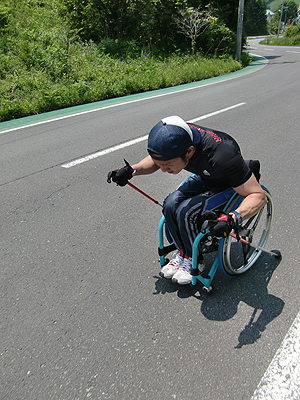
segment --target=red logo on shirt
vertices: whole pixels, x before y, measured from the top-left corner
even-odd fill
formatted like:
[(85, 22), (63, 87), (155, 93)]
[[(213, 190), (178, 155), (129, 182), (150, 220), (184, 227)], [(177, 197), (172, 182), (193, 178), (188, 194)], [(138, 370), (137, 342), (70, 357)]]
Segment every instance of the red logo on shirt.
[(208, 130), (203, 130), (205, 129), (189, 124), (188, 124), (190, 128), (194, 128), (197, 129), (201, 134), (201, 132), (205, 132), (209, 134), (215, 141), (216, 142), (221, 142), (222, 140), (216, 133)]

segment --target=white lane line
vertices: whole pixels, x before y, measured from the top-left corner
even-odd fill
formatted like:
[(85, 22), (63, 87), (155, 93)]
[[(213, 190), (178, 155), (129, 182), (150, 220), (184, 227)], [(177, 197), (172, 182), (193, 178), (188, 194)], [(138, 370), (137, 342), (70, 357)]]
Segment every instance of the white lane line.
[(148, 136), (149, 135), (145, 135), (136, 139), (105, 149), (77, 159), (67, 163), (61, 165), (61, 167), (66, 168), (70, 168), (77, 165), (85, 162), (99, 157), (105, 155), (123, 148), (128, 147), (137, 143), (147, 140)]
[[(87, 161), (92, 160), (99, 157), (110, 153), (133, 145), (143, 141), (147, 140), (148, 135), (146, 135), (129, 141), (97, 152), (84, 156), (67, 163), (61, 164), (61, 167), (66, 168), (70, 168)], [(214, 116), (223, 112), (225, 112), (246, 104), (247, 103), (244, 102), (222, 109), (216, 111), (196, 118), (187, 122), (194, 123), (200, 120)]]
[(299, 312), (276, 354), (259, 384), (251, 400), (299, 400), (300, 398), (300, 312)]
[(238, 107), (247, 104), (244, 102), (231, 106), (217, 111), (216, 111), (196, 118), (188, 121), (190, 123), (196, 123), (194, 122), (199, 121), (210, 117), (213, 116), (220, 114), (220, 113), (228, 111)]
[(268, 51), (274, 51), (275, 49), (266, 48), (263, 50)]
[(299, 54), (300, 52), (298, 51), (285, 51), (288, 53), (292, 53)]

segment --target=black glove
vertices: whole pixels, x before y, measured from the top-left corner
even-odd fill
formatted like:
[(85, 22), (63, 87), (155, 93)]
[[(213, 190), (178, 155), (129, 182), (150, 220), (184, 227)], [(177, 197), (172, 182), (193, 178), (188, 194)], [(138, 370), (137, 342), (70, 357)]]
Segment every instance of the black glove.
[(213, 225), (213, 221), (216, 220), (217, 216), (215, 212), (213, 211), (207, 211), (202, 214), (199, 214), (197, 220), (198, 231), (203, 231)]
[(107, 180), (108, 183), (111, 183), (111, 180), (120, 186), (125, 186), (128, 182), (133, 176), (134, 169), (133, 171), (133, 169), (128, 162), (124, 159), (125, 165), (125, 166), (116, 170), (111, 171), (108, 173)]
[(213, 236), (220, 237), (227, 237), (232, 230), (232, 229), (236, 229), (236, 225), (233, 218), (228, 214), (222, 211), (216, 211), (210, 211), (206, 212), (200, 216), (198, 220), (199, 222), (203, 221), (202, 225), (205, 220), (209, 220), (208, 222), (208, 226), (207, 226)]

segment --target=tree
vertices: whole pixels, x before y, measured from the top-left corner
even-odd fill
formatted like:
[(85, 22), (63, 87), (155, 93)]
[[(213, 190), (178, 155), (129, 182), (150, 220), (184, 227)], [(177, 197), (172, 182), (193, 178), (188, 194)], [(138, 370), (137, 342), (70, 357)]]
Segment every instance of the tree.
[(164, 48), (170, 51), (174, 51), (179, 34), (172, 29), (173, 17), (177, 14), (179, 9), (186, 7), (187, 0), (62, 0), (70, 17), (71, 25), (72, 29), (80, 29), (80, 37), (86, 41), (91, 40), (99, 44), (103, 38), (108, 38), (114, 41), (118, 41), (135, 40), (140, 46), (150, 48), (152, 44), (162, 49)]
[[(285, 24), (287, 24), (289, 20), (293, 20), (297, 17), (298, 13), (297, 14), (298, 7), (297, 3), (293, 0), (285, 0), (283, 9), (282, 22)], [(281, 6), (278, 7), (277, 11), (280, 12), (281, 12), (282, 3)]]
[(267, 9), (265, 0), (247, 0), (245, 8), (245, 23), (244, 27), (246, 35), (263, 35), (267, 34), (267, 22), (266, 9)]
[(220, 22), (218, 18), (210, 17), (211, 22), (208, 27), (205, 31), (199, 38), (197, 42), (197, 46), (200, 46), (203, 53), (207, 55), (212, 54), (220, 56), (226, 54), (234, 56), (236, 52), (236, 36), (233, 31), (228, 28), (224, 23)]
[[(282, 15), (282, 23), (288, 23), (289, 20), (293, 20), (297, 17), (297, 13), (298, 5), (292, 0), (285, 0)], [(269, 25), (269, 29), (270, 33), (275, 34), (279, 31), (278, 30), (280, 19), (282, 5), (282, 1), (280, 6), (279, 5)]]
[(197, 38), (205, 31), (209, 24), (209, 18), (210, 16), (208, 12), (199, 9), (195, 9), (192, 7), (187, 8), (179, 10), (179, 17), (176, 18), (175, 21), (179, 31), (181, 33), (189, 39), (191, 40), (191, 49), (193, 55), (195, 53), (196, 43)]
[[(214, 32), (218, 40), (216, 46), (211, 41), (209, 47), (201, 43), (201, 47), (212, 52), (215, 46), (221, 51), (220, 42), (223, 48), (229, 36), (232, 42), (231, 36), (226, 31), (224, 37), (224, 27), (236, 32), (238, 0), (57, 0), (64, 4), (67, 17), (71, 29), (79, 33), (81, 39), (87, 42), (91, 40), (103, 47), (106, 52), (117, 55), (124, 52), (123, 48), (135, 48), (146, 49), (154, 54), (166, 56), (176, 51), (186, 51), (189, 47), (189, 40), (192, 46), (192, 52), (196, 51), (196, 40), (198, 36), (197, 45), (201, 42), (202, 33), (205, 29), (205, 25), (199, 27), (193, 18), (199, 19), (200, 9), (205, 10), (205, 14), (217, 17), (219, 30), (214, 26)], [(180, 34), (174, 25), (175, 18), (189, 21), (190, 31), (186, 26)], [(178, 11), (189, 9), (184, 17)], [(186, 35), (184, 40), (182, 34)]]
[[(214, 16), (218, 18), (220, 24), (223, 24), (235, 33), (237, 29), (237, 20), (238, 16), (239, 0), (202, 0), (201, 2), (202, 8), (206, 7)], [(199, 3), (199, 0), (195, 1)]]

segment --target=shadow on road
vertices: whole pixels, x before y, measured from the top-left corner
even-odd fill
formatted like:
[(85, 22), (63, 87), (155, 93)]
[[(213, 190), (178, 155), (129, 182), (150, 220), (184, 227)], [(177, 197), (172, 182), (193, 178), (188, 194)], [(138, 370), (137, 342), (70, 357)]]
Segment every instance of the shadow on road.
[[(281, 56), (277, 56), (273, 55), (275, 56), (266, 56), (264, 57), (270, 61), (270, 64), (293, 64), (299, 62), (298, 60), (288, 61), (280, 61), (275, 59), (277, 59), (283, 57)], [(275, 60), (277, 61), (272, 61)]]
[(202, 289), (202, 285), (193, 287), (191, 286), (182, 286), (174, 284), (170, 281), (156, 276), (157, 280), (155, 284), (156, 288), (155, 294), (161, 294), (177, 292), (179, 297), (184, 298), (193, 297), (201, 301), (201, 312), (208, 320), (225, 321), (234, 317), (237, 312), (239, 303), (243, 302), (253, 308), (253, 312), (250, 319), (246, 324), (239, 336), (236, 348), (240, 348), (245, 345), (254, 343), (258, 340), (268, 324), (274, 319), (281, 314), (284, 306), (283, 300), (273, 295), (268, 293), (268, 284), (273, 274), (281, 260), (274, 257), (268, 254), (262, 254), (256, 264), (248, 271), (240, 276), (232, 278), (227, 277), (218, 270), (214, 278), (213, 283), (214, 291), (212, 295), (207, 295)]

